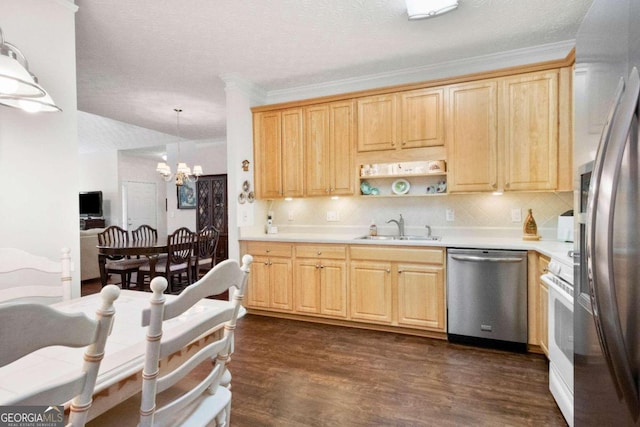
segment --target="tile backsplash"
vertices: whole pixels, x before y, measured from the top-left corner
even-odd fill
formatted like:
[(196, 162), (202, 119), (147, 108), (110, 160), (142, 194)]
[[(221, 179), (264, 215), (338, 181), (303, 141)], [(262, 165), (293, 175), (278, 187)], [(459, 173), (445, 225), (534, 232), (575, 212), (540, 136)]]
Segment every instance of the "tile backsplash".
[[(398, 232), (395, 224), (385, 224), (388, 219), (397, 219), (401, 213), (405, 220), (406, 233), (422, 233), (425, 225), (431, 226), (435, 233), (452, 233), (472, 229), (500, 230), (514, 236), (520, 235), (528, 209), (532, 209), (541, 236), (554, 240), (557, 226), (557, 217), (573, 207), (573, 192), (533, 192), (529, 193), (505, 193), (500, 196), (485, 194), (464, 194), (418, 197), (342, 197), (335, 200), (328, 198), (306, 198), (287, 201), (259, 202), (260, 208), (256, 210), (256, 226), (261, 224), (262, 209), (266, 220), (266, 211), (274, 212), (273, 222), (282, 232), (291, 229), (305, 228), (310, 231), (317, 227), (319, 233), (326, 228), (361, 230), (365, 233), (373, 218), (382, 234)], [(447, 220), (447, 213), (454, 218), (452, 222)], [(328, 221), (327, 217), (332, 217), (333, 221)]]

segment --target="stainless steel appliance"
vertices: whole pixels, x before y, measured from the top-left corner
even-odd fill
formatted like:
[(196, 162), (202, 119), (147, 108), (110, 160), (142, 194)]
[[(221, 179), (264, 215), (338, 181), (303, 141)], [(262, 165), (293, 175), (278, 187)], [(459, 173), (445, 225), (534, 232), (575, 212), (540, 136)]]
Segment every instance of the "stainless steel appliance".
[(575, 246), (580, 255), (575, 274), (574, 353), (574, 420), (576, 426), (606, 425), (625, 426), (640, 426), (639, 376), (640, 372), (640, 242), (639, 212), (640, 206), (640, 162), (638, 154), (638, 96), (640, 81), (636, 67), (640, 67), (640, 0), (594, 0), (576, 36), (576, 60), (574, 84), (575, 106), (575, 165), (579, 175), (574, 210), (579, 213)]
[(548, 338), (549, 362), (549, 388), (568, 424), (573, 426), (574, 376), (573, 358), (574, 344), (573, 319), (574, 308), (573, 285), (574, 268), (573, 263), (573, 251), (562, 257), (554, 257), (549, 264), (546, 272), (541, 276), (541, 280), (548, 285)]
[(527, 251), (488, 250), (478, 249), (451, 249), (447, 250), (447, 311), (448, 337), (450, 341), (492, 346), (519, 351), (526, 351), (527, 333)]

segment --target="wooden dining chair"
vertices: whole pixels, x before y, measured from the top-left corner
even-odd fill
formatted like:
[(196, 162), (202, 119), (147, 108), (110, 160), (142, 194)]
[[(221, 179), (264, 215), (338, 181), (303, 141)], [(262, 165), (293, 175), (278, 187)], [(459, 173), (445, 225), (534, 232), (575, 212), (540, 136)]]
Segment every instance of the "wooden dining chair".
[[(168, 282), (162, 277), (155, 277), (151, 283), (152, 295), (149, 308), (143, 312), (142, 327), (148, 327), (141, 395), (139, 409), (126, 403), (109, 411), (107, 418), (123, 420), (130, 420), (139, 415), (141, 427), (229, 425), (231, 405), (231, 389), (219, 384), (227, 371), (227, 363), (233, 350), (233, 337), (237, 319), (240, 312), (251, 264), (253, 259), (250, 255), (244, 255), (241, 267), (236, 260), (226, 260), (217, 265), (201, 279), (187, 288), (175, 299), (167, 304), (164, 294)], [(228, 291), (232, 294), (231, 305), (213, 318), (204, 318), (198, 327), (182, 330), (177, 334), (163, 335), (163, 323), (174, 321), (204, 298), (224, 292)], [(160, 374), (160, 361), (166, 359), (208, 331), (216, 327), (224, 330), (221, 337), (210, 343), (187, 359)], [(124, 408), (129, 408), (130, 414), (123, 413)], [(105, 420), (105, 425), (111, 425)]]
[[(0, 367), (10, 368), (11, 364), (16, 363), (16, 372), (27, 381), (31, 382), (29, 392), (11, 397), (3, 395), (3, 405), (40, 405), (53, 406), (62, 405), (70, 401), (70, 411), (67, 425), (76, 426), (84, 426), (91, 406), (98, 371), (103, 357), (106, 341), (111, 329), (115, 312), (113, 304), (121, 291), (116, 285), (108, 285), (101, 290), (101, 306), (97, 307), (95, 319), (90, 319), (83, 313), (73, 313), (63, 312), (47, 305), (31, 303), (6, 304), (0, 305), (0, 340), (2, 347), (0, 354)], [(76, 375), (69, 375), (34, 386), (34, 376), (20, 367), (20, 360), (38, 350), (49, 346), (86, 347), (83, 363), (78, 357), (78, 369)]]
[(194, 251), (195, 256), (194, 257), (193, 280), (197, 280), (205, 273), (213, 268), (216, 263), (216, 253), (220, 232), (214, 226), (207, 226), (198, 232), (197, 241)]
[(158, 238), (158, 234), (156, 229), (148, 225), (141, 225), (136, 229), (131, 232), (132, 240), (134, 241), (146, 243), (156, 243)]
[[(105, 268), (107, 274), (116, 274), (120, 275), (121, 281), (121, 287), (126, 289), (130, 288), (131, 282), (132, 274), (138, 272), (140, 266), (147, 262), (146, 260), (136, 259), (132, 259), (122, 256), (117, 255), (107, 256)], [(102, 232), (97, 235), (99, 245), (104, 246), (127, 246), (129, 242), (129, 237), (127, 231), (118, 226), (113, 225), (108, 227)]]
[[(155, 267), (155, 271), (153, 275), (160, 275), (165, 277), (168, 282), (168, 293), (177, 293), (185, 287), (193, 283), (192, 274), (193, 259), (192, 256), (197, 234), (185, 227), (176, 230), (168, 236), (167, 241), (168, 252), (166, 258), (159, 259)], [(139, 276), (138, 283), (143, 283), (145, 278), (152, 276), (149, 263), (139, 267)]]
[(0, 248), (0, 303), (7, 302), (31, 302), (48, 304), (71, 299), (71, 276), (72, 268), (69, 248), (62, 248), (60, 261), (55, 261), (48, 258), (32, 254), (21, 249), (13, 248)]

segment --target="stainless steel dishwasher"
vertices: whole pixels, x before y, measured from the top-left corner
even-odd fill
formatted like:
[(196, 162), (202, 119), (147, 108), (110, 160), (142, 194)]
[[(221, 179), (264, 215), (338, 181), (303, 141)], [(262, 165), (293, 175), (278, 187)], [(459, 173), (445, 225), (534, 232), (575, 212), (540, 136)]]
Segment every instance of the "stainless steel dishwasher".
[(527, 335), (527, 251), (468, 249), (448, 249), (447, 262), (447, 311), (448, 337), (450, 341), (496, 347), (516, 351), (526, 351)]

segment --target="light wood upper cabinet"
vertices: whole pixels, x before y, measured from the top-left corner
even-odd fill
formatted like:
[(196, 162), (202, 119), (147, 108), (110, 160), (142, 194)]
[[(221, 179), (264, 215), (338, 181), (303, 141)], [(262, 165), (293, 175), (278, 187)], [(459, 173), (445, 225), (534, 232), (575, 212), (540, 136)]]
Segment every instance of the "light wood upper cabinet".
[[(449, 192), (508, 191), (529, 191), (566, 189), (558, 186), (559, 154), (559, 132), (558, 107), (559, 70), (553, 70), (499, 78), (450, 86), (447, 123), (448, 173)], [(569, 155), (565, 153), (562, 159), (564, 169)]]
[(558, 71), (548, 71), (503, 78), (500, 80), (499, 127), (499, 142), (504, 149), (504, 190), (553, 190), (557, 188), (558, 175)]
[(492, 80), (450, 86), (448, 96), (447, 138), (448, 162), (448, 188), (449, 192), (495, 191), (498, 186), (498, 174), (497, 170), (498, 156), (498, 148), (497, 127), (498, 123), (497, 108), (497, 82)]
[(253, 114), (254, 124), (254, 143), (256, 194), (258, 198), (273, 199), (287, 197), (299, 197), (303, 195), (303, 189), (304, 177), (301, 165), (304, 159), (303, 142), (303, 117), (301, 108), (261, 112)]
[(357, 99), (357, 108), (358, 152), (394, 150), (397, 144), (396, 118), (397, 112), (397, 97), (393, 94), (365, 97)]
[(399, 93), (400, 117), (400, 148), (418, 148), (444, 145), (444, 91), (441, 87), (436, 89), (425, 89), (403, 92)]
[(440, 146), (444, 145), (444, 90), (440, 88), (430, 88), (361, 98), (357, 99), (358, 129), (358, 152), (380, 151), (413, 148)]
[(353, 105), (351, 101), (310, 106), (304, 109), (305, 118), (306, 160), (304, 169), (306, 173), (306, 187), (305, 194), (309, 196), (346, 195), (354, 194), (354, 166), (352, 161), (353, 129)]

